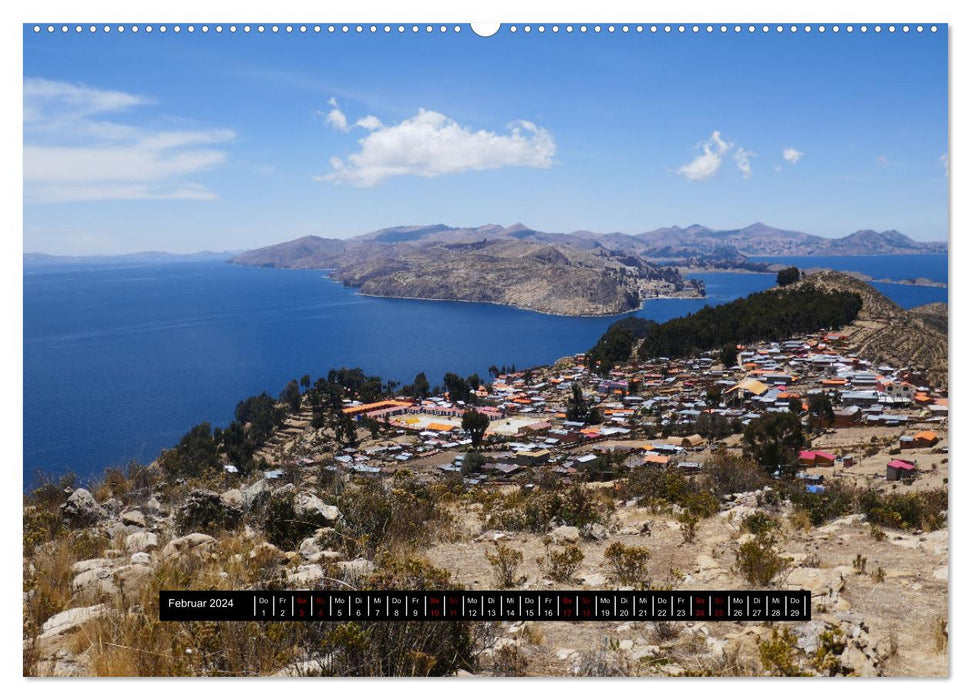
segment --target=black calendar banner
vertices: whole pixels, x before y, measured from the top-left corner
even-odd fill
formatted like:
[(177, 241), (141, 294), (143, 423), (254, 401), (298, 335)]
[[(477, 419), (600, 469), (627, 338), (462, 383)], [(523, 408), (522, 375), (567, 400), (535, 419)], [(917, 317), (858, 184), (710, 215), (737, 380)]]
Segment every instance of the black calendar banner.
[(307, 591), (160, 591), (160, 620), (165, 621), (281, 621), (331, 622), (350, 621), (610, 621), (805, 621), (811, 618), (811, 595), (809, 591), (590, 591)]

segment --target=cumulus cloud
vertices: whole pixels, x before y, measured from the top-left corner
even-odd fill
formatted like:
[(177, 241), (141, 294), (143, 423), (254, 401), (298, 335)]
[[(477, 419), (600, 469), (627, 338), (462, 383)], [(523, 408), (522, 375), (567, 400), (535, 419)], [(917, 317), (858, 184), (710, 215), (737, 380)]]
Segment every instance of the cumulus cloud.
[(801, 158), (805, 154), (792, 147), (788, 147), (784, 149), (782, 154), (784, 159), (790, 164), (793, 165), (797, 163)]
[(884, 155), (879, 155), (877, 158), (877, 163), (882, 167), (889, 167), (890, 163), (889, 159)]
[(347, 118), (345, 114), (340, 108), (335, 98), (330, 98), (328, 103), (331, 108), (327, 113), (318, 112), (318, 115), (322, 116), (328, 125), (340, 131), (346, 132), (350, 130)]
[(31, 203), (115, 199), (213, 199), (216, 195), (200, 184), (187, 180), (189, 176), (225, 162), (228, 154), (216, 146), (234, 139), (234, 133), (228, 129), (164, 131), (116, 121), (116, 114), (153, 103), (150, 99), (127, 93), (41, 79), (27, 79), (24, 83), (24, 174), (25, 200)]
[(366, 188), (375, 185), (390, 177), (405, 175), (432, 177), (448, 174), (513, 166), (537, 168), (552, 167), (555, 150), (555, 141), (548, 131), (528, 121), (517, 121), (510, 125), (506, 134), (482, 130), (473, 130), (438, 112), (420, 109), (417, 115), (393, 125), (383, 126), (377, 118), (365, 117), (357, 123), (372, 131), (359, 140), (360, 150), (344, 158), (334, 157), (329, 160), (334, 172), (314, 178)]
[(742, 173), (744, 178), (747, 179), (751, 176), (751, 169), (750, 158), (755, 157), (756, 153), (744, 150), (743, 148), (739, 147), (733, 155), (733, 159), (734, 159), (738, 168)]
[(725, 155), (733, 145), (723, 140), (720, 132), (716, 130), (712, 134), (710, 138), (698, 144), (696, 148), (700, 149), (701, 153), (688, 163), (680, 167), (677, 172), (690, 181), (704, 180), (713, 176), (719, 169)]

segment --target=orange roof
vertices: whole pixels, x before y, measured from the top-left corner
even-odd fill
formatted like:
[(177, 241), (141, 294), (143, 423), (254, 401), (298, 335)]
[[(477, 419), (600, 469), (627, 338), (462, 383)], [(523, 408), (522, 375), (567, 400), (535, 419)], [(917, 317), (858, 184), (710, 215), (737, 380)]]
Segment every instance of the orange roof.
[(408, 407), (414, 404), (411, 402), (392, 400), (385, 400), (376, 402), (343, 408), (341, 412), (352, 415), (360, 413), (369, 412), (376, 409), (398, 407)]
[(927, 430), (918, 432), (915, 436), (916, 439), (931, 440), (937, 440), (938, 438), (935, 432)]
[(661, 455), (650, 455), (644, 455), (643, 462), (645, 463), (666, 465), (670, 459), (668, 457)]

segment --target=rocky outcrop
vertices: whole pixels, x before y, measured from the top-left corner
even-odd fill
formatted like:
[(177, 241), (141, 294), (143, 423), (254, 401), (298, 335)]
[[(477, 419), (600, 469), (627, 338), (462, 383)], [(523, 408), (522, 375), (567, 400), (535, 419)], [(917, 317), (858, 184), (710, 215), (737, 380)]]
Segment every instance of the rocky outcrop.
[(82, 527), (94, 524), (106, 517), (107, 513), (98, 503), (91, 493), (85, 489), (80, 488), (71, 493), (71, 494), (61, 508), (64, 519), (73, 527)]

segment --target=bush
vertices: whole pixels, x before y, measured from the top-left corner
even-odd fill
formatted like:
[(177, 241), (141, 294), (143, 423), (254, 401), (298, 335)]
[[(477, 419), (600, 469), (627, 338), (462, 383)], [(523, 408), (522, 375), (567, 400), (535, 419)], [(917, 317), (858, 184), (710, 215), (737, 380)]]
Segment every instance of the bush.
[(521, 677), (527, 675), (528, 664), (528, 660), (524, 653), (514, 644), (506, 644), (494, 652), (493, 659), (493, 675), (503, 677)]
[(372, 555), (382, 549), (401, 547), (407, 549), (426, 546), (432, 542), (435, 533), (444, 529), (452, 521), (446, 510), (440, 506), (434, 490), (429, 486), (419, 482), (409, 475), (399, 474), (389, 483), (365, 478), (349, 485), (340, 493), (336, 504), (344, 517), (339, 529), (346, 542), (345, 547), (352, 556), (359, 554)]
[(797, 659), (796, 637), (789, 628), (782, 628), (781, 632), (777, 627), (772, 632), (771, 638), (759, 643), (759, 655), (763, 666), (771, 675), (788, 677), (809, 675), (800, 669)]
[(757, 535), (752, 539), (740, 545), (736, 553), (736, 567), (738, 571), (750, 584), (763, 587), (769, 586), (791, 568), (792, 559), (778, 555), (774, 534), (762, 533)]
[(302, 540), (308, 537), (325, 524), (324, 520), (318, 516), (298, 516), (295, 510), (293, 495), (289, 494), (282, 496), (273, 496), (267, 504), (263, 514), (262, 528), (268, 541), (274, 545), (284, 550), (294, 550)]
[(241, 511), (224, 503), (218, 494), (211, 491), (197, 490), (190, 493), (177, 513), (176, 524), (178, 531), (182, 534), (197, 532), (214, 535), (224, 530), (234, 529), (239, 523), (242, 515)]
[(758, 535), (768, 533), (779, 528), (779, 522), (771, 516), (762, 512), (755, 512), (742, 519), (742, 529), (753, 534)]
[(522, 582), (523, 578), (518, 575), (518, 567), (523, 561), (523, 553), (508, 546), (498, 541), (494, 541), (495, 555), (486, 551), (486, 556), (492, 566), (497, 587), (501, 589), (510, 588)]
[(635, 546), (626, 546), (619, 542), (615, 542), (608, 546), (604, 553), (603, 567), (611, 581), (621, 585), (648, 587), (648, 580), (647, 563), (650, 557), (650, 553), (646, 548)]
[(722, 448), (710, 457), (703, 466), (702, 473), (709, 486), (717, 496), (723, 496), (727, 494), (749, 492), (759, 490), (769, 484), (770, 480), (765, 469), (754, 462), (733, 454)]
[(614, 507), (613, 500), (580, 484), (574, 484), (565, 488), (559, 485), (547, 490), (520, 491), (507, 496), (488, 497), (489, 511), (487, 518), (488, 527), (507, 530), (541, 533), (548, 531), (551, 521), (558, 521), (570, 526), (581, 527), (588, 524), (607, 524)]
[(569, 545), (558, 552), (547, 544), (543, 566), (544, 575), (557, 582), (569, 582), (574, 578), (584, 558), (583, 553), (577, 545)]

